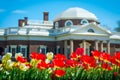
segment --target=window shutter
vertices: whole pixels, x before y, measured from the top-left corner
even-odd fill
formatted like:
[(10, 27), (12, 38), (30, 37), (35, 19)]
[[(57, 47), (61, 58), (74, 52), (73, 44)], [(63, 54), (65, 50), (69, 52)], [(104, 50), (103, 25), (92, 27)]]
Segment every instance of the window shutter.
[(8, 52), (11, 52), (10, 47), (9, 45), (8, 49), (9, 47), (8, 51), (9, 50)]
[(46, 47), (46, 54), (48, 51), (48, 47)]
[(16, 49), (16, 53), (20, 52), (19, 51), (19, 46), (17, 46)]

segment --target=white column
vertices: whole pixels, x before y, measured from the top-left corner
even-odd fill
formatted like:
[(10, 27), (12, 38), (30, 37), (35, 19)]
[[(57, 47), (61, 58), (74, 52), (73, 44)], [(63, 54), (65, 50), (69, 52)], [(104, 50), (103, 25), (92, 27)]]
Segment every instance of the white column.
[(65, 40), (64, 43), (64, 54), (67, 58), (67, 40)]
[(110, 53), (110, 41), (107, 41), (107, 53), (111, 54)]
[(73, 51), (73, 49), (74, 43), (73, 45), (73, 40), (70, 40), (70, 53), (74, 52)]
[(86, 41), (84, 39), (83, 42), (84, 54), (86, 54)]
[(101, 49), (101, 52), (103, 52), (103, 41), (101, 41), (101, 47), (100, 45)]
[(95, 44), (95, 50), (98, 50), (98, 41), (96, 39)]

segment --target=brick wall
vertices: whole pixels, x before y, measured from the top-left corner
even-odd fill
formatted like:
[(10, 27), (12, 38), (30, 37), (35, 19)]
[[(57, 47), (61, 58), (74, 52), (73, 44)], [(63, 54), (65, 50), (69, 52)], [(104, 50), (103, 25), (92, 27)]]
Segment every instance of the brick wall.
[[(7, 41), (0, 41), (0, 47), (5, 48), (6, 48), (7, 45), (18, 45), (16, 46), (22, 45), (26, 45), (30, 48), (28, 49), (29, 51), (28, 52), (30, 53), (34, 51), (37, 52), (39, 47), (41, 46), (39, 45), (43, 45), (47, 46), (48, 49), (47, 50), (48, 52), (52, 51), (51, 52), (55, 53), (56, 47), (56, 46), (60, 46), (60, 53), (64, 53), (64, 41), (54, 41), (56, 42), (52, 41), (31, 41), (27, 40), (29, 41), (23, 40), (9, 40)], [(110, 54), (113, 55), (114, 55), (115, 51), (115, 48), (120, 48), (120, 44), (112, 44), (111, 42), (110, 47), (111, 47), (110, 50)], [(73, 49), (74, 47), (73, 51), (77, 50), (75, 49), (78, 48), (80, 43), (82, 43), (82, 40), (73, 40), (74, 42), (73, 41), (74, 46)], [(93, 47), (95, 44), (95, 42), (93, 41), (86, 41), (89, 42), (91, 44), (92, 44)], [(67, 45), (70, 45), (70, 40), (67, 40)], [(99, 50), (101, 50), (100, 47), (100, 42), (98, 45)], [(108, 47), (106, 45), (108, 44), (104, 43), (103, 46), (106, 47)]]
[[(73, 23), (73, 25), (82, 25), (81, 22), (82, 19), (65, 19), (56, 21), (57, 22), (59, 23), (59, 27), (64, 27), (65, 23), (67, 20), (71, 20)], [(89, 23), (94, 22), (93, 20), (88, 20)], [(54, 26), (54, 29), (56, 27)], [(55, 26), (55, 23), (54, 21), (54, 23)], [(98, 22), (97, 21), (97, 23), (98, 23)]]

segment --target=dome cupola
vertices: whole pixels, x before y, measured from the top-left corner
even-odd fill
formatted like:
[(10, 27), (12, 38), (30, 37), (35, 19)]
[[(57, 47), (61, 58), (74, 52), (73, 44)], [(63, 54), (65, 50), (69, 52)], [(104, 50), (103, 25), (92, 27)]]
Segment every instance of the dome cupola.
[(76, 7), (72, 8), (70, 8), (66, 10), (59, 15), (57, 15), (59, 16), (55, 18), (54, 21), (57, 21), (63, 19), (85, 19), (97, 21), (97, 17), (92, 13), (82, 8)]
[(83, 25), (89, 23), (93, 23), (97, 24), (95, 23), (99, 24), (97, 17), (92, 13), (82, 8), (76, 7), (72, 7), (74, 8), (70, 8), (66, 10), (59, 15), (54, 19), (54, 28), (56, 29), (62, 27), (70, 26), (77, 25)]

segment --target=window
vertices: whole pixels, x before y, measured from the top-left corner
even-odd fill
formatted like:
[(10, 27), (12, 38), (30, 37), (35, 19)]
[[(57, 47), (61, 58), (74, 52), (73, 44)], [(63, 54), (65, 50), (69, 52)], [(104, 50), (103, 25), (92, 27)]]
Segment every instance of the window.
[(82, 19), (81, 22), (81, 24), (87, 24), (89, 22), (85, 19)]
[(38, 49), (38, 53), (42, 53), (46, 54), (47, 50), (47, 47), (44, 45), (40, 45), (40, 47)]
[(60, 53), (60, 46), (57, 46), (56, 49), (56, 53)]
[(12, 53), (12, 57), (15, 57), (15, 54), (17, 50), (17, 45), (11, 45), (10, 48), (10, 52)]
[(107, 48), (105, 47), (103, 47), (103, 52), (107, 52)]
[(72, 26), (73, 24), (74, 23), (70, 20), (68, 20), (65, 22), (65, 26)]
[(120, 52), (120, 48), (115, 48), (115, 52)]
[(21, 45), (20, 48), (20, 53), (22, 53), (24, 57), (27, 57), (27, 46), (25, 45)]
[(93, 33), (94, 33), (94, 30), (92, 29), (88, 29), (88, 32)]
[(67, 46), (67, 54), (70, 54), (70, 46)]
[(55, 29), (58, 29), (59, 23), (57, 22), (55, 22)]
[(8, 48), (5, 48), (4, 53), (5, 51), (5, 55), (8, 51)]

